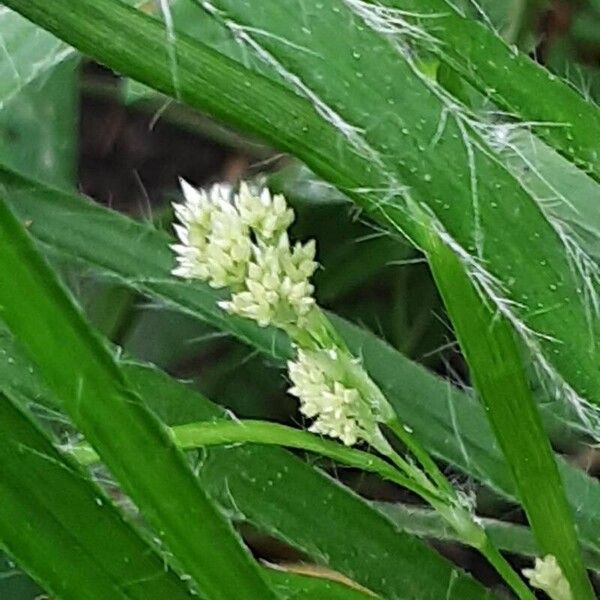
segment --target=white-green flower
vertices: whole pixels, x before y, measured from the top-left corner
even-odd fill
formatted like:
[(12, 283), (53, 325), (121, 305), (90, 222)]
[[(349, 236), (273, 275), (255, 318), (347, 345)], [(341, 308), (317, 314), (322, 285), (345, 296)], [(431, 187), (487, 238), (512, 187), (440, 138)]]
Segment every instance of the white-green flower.
[(257, 238), (266, 241), (277, 239), (287, 230), (294, 220), (294, 211), (288, 207), (283, 195), (272, 195), (266, 187), (259, 193), (252, 191), (246, 183), (242, 181), (235, 203), (237, 209), (244, 224), (251, 228)]
[(532, 587), (542, 590), (553, 600), (573, 600), (573, 598), (569, 583), (565, 577), (554, 555), (547, 555), (542, 559), (536, 557), (534, 569), (523, 569), (523, 574), (529, 581)]
[(246, 277), (252, 252), (251, 243), (247, 229), (232, 205), (224, 202), (219, 211), (214, 211), (211, 221), (211, 228), (207, 238), (207, 243), (205, 253), (205, 260), (207, 264), (209, 285), (217, 288), (228, 287), (236, 288), (241, 285)]
[(245, 279), (251, 254), (251, 243), (249, 230), (230, 200), (230, 186), (215, 185), (207, 192), (196, 189), (182, 180), (182, 188), (186, 202), (182, 204), (174, 204), (175, 213), (180, 223), (173, 226), (181, 243), (173, 245), (172, 249), (176, 252), (178, 266), (172, 271), (175, 276), (191, 279), (196, 278), (207, 282), (214, 287), (239, 287)]
[(282, 233), (276, 244), (266, 246), (263, 242), (253, 245), (253, 256), (248, 265), (247, 277), (244, 282), (244, 289), (234, 294), (230, 300), (221, 302), (220, 306), (227, 311), (255, 320), (261, 326), (273, 325), (284, 329), (291, 325), (301, 328), (307, 315), (315, 303), (313, 296), (314, 289), (309, 279), (316, 269), (314, 241), (305, 245), (297, 244), (292, 248), (286, 233)]
[(332, 351), (308, 351), (299, 349), (296, 360), (288, 362), (288, 372), (293, 385), (288, 391), (300, 399), (300, 410), (305, 416), (314, 420), (309, 429), (314, 432), (340, 439), (345, 444), (349, 446), (356, 444), (359, 440), (372, 441), (378, 437), (378, 428), (371, 409), (358, 390), (344, 384), (345, 373), (342, 365), (338, 363), (336, 354)]
[(224, 310), (257, 321), (260, 326), (271, 325), (282, 328), (302, 328), (308, 314), (315, 304), (310, 278), (317, 267), (315, 260), (316, 247), (313, 240), (306, 244), (296, 243), (292, 248), (286, 230), (293, 221), (294, 214), (281, 195), (272, 196), (268, 190), (254, 193), (245, 183), (241, 184), (239, 194), (232, 195), (230, 186), (215, 185), (207, 192), (196, 189), (182, 180), (185, 203), (173, 205), (179, 223), (174, 226), (180, 242), (171, 247), (176, 253), (177, 267), (172, 271), (175, 276), (191, 279), (200, 279), (217, 288), (229, 287), (234, 295), (219, 304)]

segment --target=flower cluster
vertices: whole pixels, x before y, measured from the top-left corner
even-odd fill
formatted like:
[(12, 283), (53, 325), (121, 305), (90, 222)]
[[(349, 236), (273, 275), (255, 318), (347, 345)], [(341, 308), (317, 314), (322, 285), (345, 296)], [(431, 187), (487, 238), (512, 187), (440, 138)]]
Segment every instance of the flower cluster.
[(284, 328), (293, 325), (299, 328), (314, 305), (313, 288), (309, 281), (318, 264), (314, 261), (316, 248), (314, 242), (291, 245), (286, 231), (295, 218), (282, 195), (272, 195), (266, 188), (259, 194), (252, 191), (246, 184), (242, 184), (238, 194), (233, 195), (229, 186), (215, 185), (208, 192), (194, 188), (185, 182), (181, 182), (186, 203), (173, 205), (179, 222), (174, 228), (181, 243), (171, 246), (177, 255), (177, 266), (172, 273), (179, 277), (204, 280), (216, 288), (230, 288), (233, 293), (231, 298), (220, 303), (222, 309), (257, 321), (260, 326), (272, 325)]
[[(179, 223), (174, 226), (180, 242), (172, 246), (178, 263), (172, 273), (181, 277), (206, 281), (215, 288), (228, 288), (232, 295), (218, 303), (222, 309), (255, 321), (261, 326), (273, 325), (289, 332), (293, 340), (318, 339), (318, 312), (309, 318), (311, 311), (315, 311), (314, 290), (310, 280), (317, 266), (315, 259), (316, 247), (314, 242), (290, 244), (287, 231), (294, 219), (294, 214), (280, 194), (272, 196), (267, 189), (255, 194), (245, 183), (235, 195), (229, 186), (215, 185), (207, 193), (181, 182), (186, 203), (173, 205)], [(299, 349), (297, 359), (289, 363), (289, 374), (293, 384), (290, 393), (300, 398), (300, 411), (312, 420), (311, 431), (340, 439), (345, 444), (352, 445), (361, 440), (372, 442), (378, 438), (377, 413), (365, 398), (378, 395), (364, 390), (364, 376), (362, 393), (355, 374), (361, 369), (351, 356), (338, 354), (337, 350)]]
[(568, 580), (565, 577), (556, 559), (553, 555), (547, 555), (542, 559), (536, 557), (534, 569), (523, 569), (523, 573), (530, 583), (532, 587), (542, 590), (553, 600), (573, 600), (573, 598)]
[(315, 419), (308, 430), (339, 439), (345, 444), (351, 446), (361, 439), (369, 441), (377, 430), (377, 425), (367, 403), (356, 388), (343, 385), (344, 373), (338, 362), (334, 351), (310, 351), (299, 349), (296, 361), (288, 361), (288, 372), (293, 385), (288, 391), (300, 399), (300, 410), (306, 417)]
[(243, 283), (251, 253), (251, 246), (248, 227), (240, 218), (236, 210), (229, 200), (230, 187), (222, 185), (214, 185), (208, 193), (203, 190), (198, 190), (182, 180), (182, 188), (186, 202), (182, 204), (173, 204), (175, 214), (180, 223), (173, 226), (181, 243), (170, 247), (176, 252), (178, 265), (173, 271), (174, 275), (189, 279), (199, 279), (207, 282), (215, 288), (228, 287), (237, 288)]
[(259, 325), (264, 326), (271, 324), (285, 328), (287, 324), (301, 325), (314, 304), (313, 286), (308, 282), (316, 267), (314, 260), (316, 247), (313, 241), (304, 245), (297, 243), (292, 250), (286, 233), (282, 233), (275, 245), (260, 244), (253, 247), (253, 259), (249, 262), (245, 282), (245, 289), (233, 295), (230, 301), (224, 301), (219, 304), (225, 310), (257, 321)]

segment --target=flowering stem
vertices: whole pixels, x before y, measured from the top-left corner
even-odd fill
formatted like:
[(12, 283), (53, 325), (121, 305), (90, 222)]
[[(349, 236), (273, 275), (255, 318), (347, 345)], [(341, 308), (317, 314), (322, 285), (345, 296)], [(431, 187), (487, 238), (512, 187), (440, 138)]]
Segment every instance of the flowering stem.
[(444, 518), (455, 530), (464, 543), (478, 550), (482, 553), (521, 600), (534, 600), (535, 596), (498, 550), (493, 546), (484, 530), (467, 510), (456, 503), (456, 492), (430, 456), (414, 439), (397, 418), (387, 424), (421, 464), (446, 499), (442, 502), (425, 498)]
[[(190, 450), (202, 447), (218, 446), (245, 443), (272, 445), (299, 449), (318, 454), (348, 466), (377, 474), (383, 478), (402, 486), (427, 500), (432, 494), (414, 481), (403, 475), (389, 463), (378, 456), (337, 443), (306, 431), (271, 422), (249, 420), (239, 421), (221, 421), (192, 423), (170, 428), (170, 432), (175, 443), (181, 450)], [(68, 449), (69, 453), (82, 465), (88, 466), (98, 463), (100, 459), (92, 447), (86, 443), (80, 443)]]
[(430, 503), (442, 500), (439, 490), (421, 469), (416, 465), (409, 462), (396, 452), (386, 442), (386, 445), (374, 445), (375, 449), (390, 460), (404, 473), (411, 479), (417, 482), (420, 487), (427, 491), (427, 495), (420, 494), (423, 499)]
[(386, 424), (394, 433), (406, 446), (423, 467), (431, 479), (448, 498), (453, 500), (457, 497), (454, 489), (448, 481), (432, 458), (419, 444), (406, 429), (397, 417)]
[[(426, 476), (424, 482), (415, 481), (415, 472), (423, 473), (416, 467), (408, 463), (394, 452), (385, 454), (404, 472), (406, 476), (380, 457), (352, 448), (305, 431), (275, 423), (259, 421), (231, 421), (224, 420), (213, 422), (197, 422), (171, 428), (170, 432), (177, 446), (184, 451), (202, 447), (219, 446), (243, 443), (251, 443), (289, 447), (315, 453), (351, 467), (374, 473), (411, 491), (422, 498), (441, 514), (448, 523), (457, 531), (462, 542), (477, 549), (486, 557), (521, 600), (532, 600), (534, 596), (510, 565), (490, 542), (482, 527), (476, 524), (472, 516), (463, 508), (449, 505), (446, 498), (441, 498)], [(99, 462), (99, 457), (88, 443), (82, 443), (68, 449), (70, 453), (80, 464), (88, 466)]]
[[(498, 552), (490, 545), (486, 535), (433, 460), (403, 425), (380, 389), (346, 345), (336, 329), (316, 303), (310, 278), (317, 267), (315, 241), (291, 246), (287, 231), (295, 216), (282, 195), (270, 195), (269, 190), (253, 191), (243, 182), (234, 197), (228, 187), (216, 185), (207, 193), (182, 182), (186, 203), (173, 205), (179, 222), (174, 226), (180, 243), (173, 245), (177, 262), (173, 274), (188, 279), (200, 279), (217, 288), (230, 288), (231, 297), (218, 303), (222, 309), (255, 321), (261, 326), (274, 326), (287, 332), (297, 350), (295, 361), (288, 361), (288, 373), (294, 386), (288, 391), (300, 399), (300, 412), (313, 420), (310, 430), (341, 439), (342, 445), (304, 431), (277, 424), (258, 421), (195, 423), (170, 429), (174, 442), (182, 449), (240, 443), (270, 444), (297, 448), (323, 455), (340, 463), (375, 473), (416, 493), (436, 509), (459, 534), (463, 542), (483, 551), (521, 598), (532, 598), (526, 587)], [(381, 424), (386, 424), (420, 464), (413, 464), (395, 452), (381, 430)], [(92, 448), (84, 445), (75, 448), (73, 454), (85, 465), (98, 460)], [(368, 443), (388, 460), (349, 447), (362, 440)]]
[(484, 545), (478, 549), (515, 593), (520, 600), (535, 600), (536, 596), (529, 588), (508, 562), (492, 543), (486, 535)]

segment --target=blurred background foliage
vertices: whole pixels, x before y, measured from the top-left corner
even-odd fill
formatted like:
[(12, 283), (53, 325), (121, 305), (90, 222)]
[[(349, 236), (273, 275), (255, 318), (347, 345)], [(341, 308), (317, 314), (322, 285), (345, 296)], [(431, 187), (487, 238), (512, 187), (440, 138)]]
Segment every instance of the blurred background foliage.
[[(58, 63), (38, 78), (25, 71), (32, 62), (19, 45), (19, 28), (31, 26), (15, 15), (3, 13), (0, 19), (0, 94), (3, 98), (0, 113), (0, 155), (4, 163), (54, 185), (80, 191), (103, 204), (153, 224), (157, 228), (170, 229), (171, 213), (170, 202), (178, 198), (178, 176), (201, 187), (217, 181), (235, 183), (241, 179), (263, 179), (273, 190), (285, 192), (298, 215), (293, 234), (299, 238), (316, 237), (322, 266), (316, 277), (318, 303), (375, 332), (406, 355), (460, 385), (469, 385), (468, 374), (425, 261), (401, 239), (379, 230), (333, 190), (315, 179), (305, 168), (253, 140), (243, 138), (200, 114), (164, 98), (93, 63), (84, 62), (41, 30), (36, 34), (48, 60)], [(291, 423), (296, 419), (296, 402), (286, 394), (286, 382), (277, 368), (256, 353), (221, 332), (111, 282), (103, 281), (67, 263), (58, 265), (93, 324), (128, 355), (153, 363), (179, 378), (193, 382), (200, 391), (242, 417), (262, 417)], [(508, 39), (528, 49), (531, 56), (597, 102), (600, 95), (600, 0), (554, 0), (550, 2), (527, 2), (516, 0), (462, 0), (463, 9), (488, 22)], [(33, 598), (39, 591), (7, 561), (0, 565), (0, 598)], [(374, 499), (394, 499), (399, 492), (368, 477), (344, 473), (343, 478), (362, 493)], [(557, 435), (554, 443), (594, 475), (598, 458), (594, 451), (580, 451), (577, 446)], [(483, 579), (494, 576), (473, 554), (448, 544), (443, 549)], [(179, 20), (192, 35), (220, 35), (185, 13), (191, 10), (200, 17), (192, 2), (178, 3)], [(256, 552), (269, 558), (296, 559), (287, 549), (247, 531)], [(519, 520), (519, 514), (505, 514), (503, 504), (484, 491), (478, 500), (483, 512)], [(515, 17), (526, 10), (526, 19)]]

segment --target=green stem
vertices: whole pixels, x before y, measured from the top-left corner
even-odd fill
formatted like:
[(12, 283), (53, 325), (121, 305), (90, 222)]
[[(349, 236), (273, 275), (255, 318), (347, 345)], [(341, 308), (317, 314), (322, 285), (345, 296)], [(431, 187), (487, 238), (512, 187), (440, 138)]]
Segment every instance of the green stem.
[[(432, 496), (430, 491), (397, 471), (394, 467), (380, 457), (325, 439), (309, 432), (279, 424), (261, 421), (224, 421), (200, 422), (171, 427), (170, 432), (176, 445), (183, 450), (191, 450), (201, 447), (220, 446), (241, 443), (252, 443), (279, 446), (303, 450), (324, 456), (347, 466), (374, 473), (411, 491), (428, 501)], [(89, 466), (98, 463), (100, 459), (92, 447), (85, 442), (68, 449), (70, 453), (80, 464)]]
[[(530, 600), (534, 598), (525, 585), (503, 557), (491, 544), (483, 528), (479, 526), (464, 508), (449, 505), (447, 497), (440, 497), (427, 478), (425, 486), (399, 473), (394, 467), (381, 458), (362, 451), (350, 448), (308, 432), (275, 423), (259, 421), (224, 421), (198, 422), (174, 427), (169, 430), (177, 446), (185, 451), (201, 447), (220, 446), (241, 443), (251, 443), (289, 447), (316, 453), (351, 467), (374, 473), (417, 494), (432, 506), (457, 532), (462, 542), (481, 551), (504, 579), (515, 591), (521, 600)], [(99, 457), (88, 443), (81, 443), (70, 449), (71, 455), (81, 464), (88, 466), (99, 462)], [(399, 466), (413, 477), (415, 468), (407, 463)]]
[(555, 556), (577, 599), (592, 600), (595, 596), (582, 561), (581, 546), (554, 453), (544, 429), (536, 401), (532, 394), (524, 365), (522, 343), (515, 335), (513, 324), (504, 316), (499, 316), (496, 309), (481, 300), (481, 293), (462, 261), (453, 250), (432, 235), (426, 245), (430, 267), (451, 319), (460, 345), (469, 366), (474, 385), (478, 392), (497, 440), (510, 467), (520, 499), (543, 554), (551, 554)]
[(429, 501), (432, 506), (458, 534), (461, 541), (481, 552), (518, 596), (520, 600), (534, 600), (535, 596), (498, 550), (491, 543), (483, 527), (478, 524), (468, 510), (457, 504), (456, 492), (430, 456), (412, 437), (399, 420), (395, 419), (388, 425), (419, 461), (429, 476), (439, 487), (445, 498), (442, 503), (434, 499)]
[(451, 500), (456, 500), (456, 492), (427, 451), (420, 446), (420, 445), (405, 428), (398, 418), (395, 418), (387, 424), (397, 437), (401, 441), (405, 444), (408, 449), (419, 462), (431, 479), (446, 496)]
[[(439, 512), (430, 508), (393, 502), (375, 502), (375, 506), (397, 525), (397, 527), (422, 538), (429, 538), (464, 543), (463, 538), (458, 533)], [(477, 522), (485, 531), (491, 542), (499, 550), (528, 557), (539, 557), (543, 554), (536, 542), (532, 532), (528, 527), (496, 519), (478, 517)], [(600, 573), (600, 553), (589, 547), (584, 550), (584, 560), (586, 567)]]
[(520, 600), (535, 600), (536, 596), (519, 576), (504, 557), (490, 541), (486, 534), (484, 545), (479, 550), (515, 593)]
[(382, 446), (374, 445), (375, 449), (390, 460), (404, 473), (410, 478), (417, 482), (423, 489), (428, 490), (428, 496), (422, 498), (430, 503), (434, 500), (440, 501), (440, 493), (437, 487), (417, 465), (410, 463), (395, 451), (386, 442), (386, 446)]

